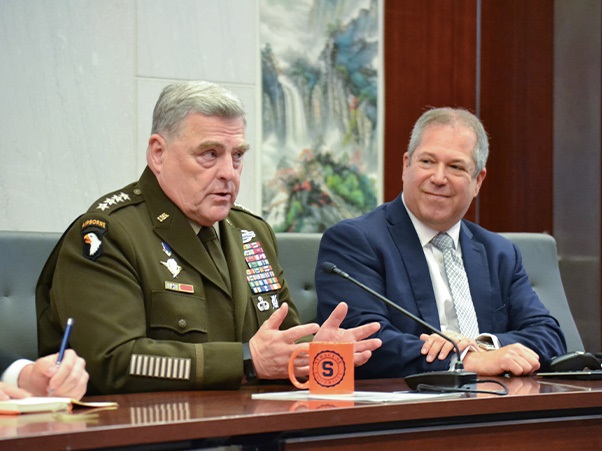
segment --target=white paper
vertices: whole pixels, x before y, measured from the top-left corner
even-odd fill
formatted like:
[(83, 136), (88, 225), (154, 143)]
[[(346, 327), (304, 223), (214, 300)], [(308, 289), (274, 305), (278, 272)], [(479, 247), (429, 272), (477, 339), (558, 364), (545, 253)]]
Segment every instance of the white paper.
[(319, 394), (310, 394), (308, 390), (300, 390), (298, 391), (259, 393), (252, 394), (252, 399), (297, 401), (304, 400), (324, 400), (343, 401), (366, 402), (381, 403), (404, 402), (417, 402), (435, 399), (456, 398), (461, 396), (461, 393), (419, 393), (403, 391), (393, 392), (382, 392), (356, 391), (352, 394), (339, 394), (335, 395)]

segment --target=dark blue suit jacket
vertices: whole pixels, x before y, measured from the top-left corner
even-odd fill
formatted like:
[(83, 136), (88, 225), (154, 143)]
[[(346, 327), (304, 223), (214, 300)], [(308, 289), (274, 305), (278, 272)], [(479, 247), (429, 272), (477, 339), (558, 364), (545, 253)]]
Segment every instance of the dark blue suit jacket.
[[(343, 300), (349, 304), (349, 312), (342, 326), (348, 328), (374, 321), (380, 322), (382, 329), (375, 335), (383, 340), (383, 344), (366, 364), (356, 369), (357, 377), (400, 377), (421, 372), (448, 369), (449, 359), (428, 364), (420, 352), (423, 342), (419, 339), (420, 333), (431, 333), (419, 324), (388, 306), (350, 282), (334, 275), (324, 273), (320, 265), (326, 261), (332, 262), (347, 273), (435, 327), (440, 328), (437, 306), (427, 263), (416, 232), (399, 195), (393, 202), (384, 204), (364, 216), (342, 221), (326, 231), (322, 237), (316, 273), (316, 284), (318, 295), (318, 321), (323, 322), (338, 303)], [(461, 221), (460, 244), (480, 332), (495, 334), (503, 345), (519, 342), (537, 352), (542, 363), (566, 352), (564, 337), (557, 322), (543, 305), (530, 285), (519, 251), (510, 241), (469, 221)]]

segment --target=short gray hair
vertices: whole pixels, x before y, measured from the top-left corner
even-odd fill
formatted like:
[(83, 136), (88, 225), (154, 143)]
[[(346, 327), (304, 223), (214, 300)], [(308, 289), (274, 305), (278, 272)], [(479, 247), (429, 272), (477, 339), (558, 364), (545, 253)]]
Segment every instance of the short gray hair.
[(231, 119), (241, 117), (246, 123), (244, 106), (239, 98), (231, 91), (217, 84), (203, 81), (190, 81), (186, 82), (171, 84), (164, 88), (158, 99), (153, 112), (152, 134), (161, 134), (165, 137), (171, 137), (176, 135), (182, 122), (189, 114), (194, 113)]
[(486, 166), (489, 152), (489, 146), (487, 134), (481, 121), (477, 116), (465, 109), (457, 108), (444, 107), (442, 108), (434, 108), (427, 111), (418, 119), (413, 128), (408, 148), (408, 153), (411, 161), (413, 153), (420, 144), (425, 130), (430, 126), (442, 125), (459, 126), (467, 127), (473, 130), (476, 136), (476, 143), (472, 155), (476, 165), (474, 177)]

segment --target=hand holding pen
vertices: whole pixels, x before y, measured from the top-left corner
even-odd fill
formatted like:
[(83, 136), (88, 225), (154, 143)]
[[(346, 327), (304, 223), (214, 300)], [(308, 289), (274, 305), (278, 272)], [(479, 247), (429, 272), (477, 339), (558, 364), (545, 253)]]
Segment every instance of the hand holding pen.
[(49, 355), (41, 358), (23, 368), (18, 380), (19, 386), (34, 396), (43, 396), (50, 395), (80, 399), (86, 392), (89, 376), (85, 369), (85, 360), (78, 356), (74, 350), (67, 348), (74, 320), (68, 319), (66, 327), (58, 354)]

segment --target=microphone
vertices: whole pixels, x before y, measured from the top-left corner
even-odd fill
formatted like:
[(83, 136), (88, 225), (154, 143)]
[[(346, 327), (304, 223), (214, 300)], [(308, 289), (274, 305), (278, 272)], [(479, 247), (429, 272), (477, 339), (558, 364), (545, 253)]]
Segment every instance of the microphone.
[(463, 364), (461, 360), (461, 354), (456, 343), (442, 332), (398, 305), (357, 280), (330, 262), (324, 262), (321, 266), (326, 273), (334, 274), (348, 280), (374, 296), (383, 302), (421, 325), (430, 331), (442, 337), (453, 345), (457, 358), (454, 369), (450, 371), (435, 371), (411, 375), (404, 378), (405, 381), (410, 389), (417, 390), (420, 385), (425, 385), (430, 386), (434, 389), (439, 388), (460, 388), (466, 385), (477, 383), (477, 373), (464, 370)]

